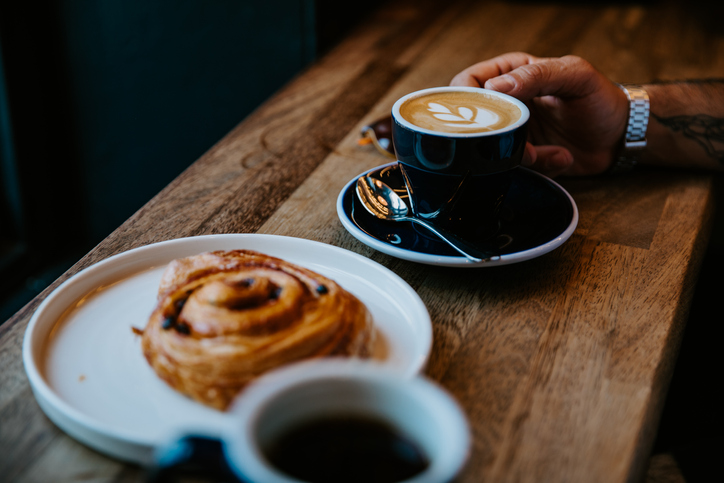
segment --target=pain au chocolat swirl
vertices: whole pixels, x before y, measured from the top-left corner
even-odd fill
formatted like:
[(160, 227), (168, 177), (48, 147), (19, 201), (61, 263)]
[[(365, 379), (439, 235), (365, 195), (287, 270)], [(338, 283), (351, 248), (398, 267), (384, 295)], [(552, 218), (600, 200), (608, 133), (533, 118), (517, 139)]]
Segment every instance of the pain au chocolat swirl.
[(160, 284), (157, 304), (142, 335), (142, 348), (145, 357), (158, 376), (178, 391), (202, 403), (223, 411), (243, 387), (255, 377), (278, 366), (303, 359), (326, 356), (368, 356), (373, 334), (372, 318), (364, 304), (329, 278), (277, 258), (249, 250), (209, 252), (172, 261), (165, 271)]

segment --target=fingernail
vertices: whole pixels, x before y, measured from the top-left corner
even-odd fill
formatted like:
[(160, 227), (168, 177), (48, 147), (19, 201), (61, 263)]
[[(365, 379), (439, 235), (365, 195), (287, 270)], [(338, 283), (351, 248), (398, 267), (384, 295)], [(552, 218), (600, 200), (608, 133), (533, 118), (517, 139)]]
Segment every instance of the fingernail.
[(513, 77), (508, 75), (503, 75), (488, 80), (485, 85), (485, 87), (500, 92), (507, 92), (511, 90), (516, 86), (515, 81)]

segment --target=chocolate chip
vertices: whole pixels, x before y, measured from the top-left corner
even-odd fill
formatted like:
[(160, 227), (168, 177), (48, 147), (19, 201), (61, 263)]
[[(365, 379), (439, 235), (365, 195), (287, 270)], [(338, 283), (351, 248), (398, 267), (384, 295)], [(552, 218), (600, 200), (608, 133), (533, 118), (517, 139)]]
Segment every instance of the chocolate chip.
[(279, 298), (283, 290), (282, 287), (277, 287), (271, 292), (270, 297), (271, 300), (275, 300)]
[(316, 290), (318, 294), (324, 294), (328, 293), (328, 290), (326, 286), (321, 284), (317, 286)]
[(185, 304), (187, 300), (187, 298), (183, 298), (174, 302), (174, 306), (177, 312), (180, 312)]
[(185, 335), (189, 335), (191, 332), (190, 327), (185, 323), (180, 323), (175, 326), (176, 331), (180, 333)]
[(171, 328), (175, 325), (175, 318), (173, 317), (165, 317), (162, 322), (162, 328), (166, 330), (170, 329)]

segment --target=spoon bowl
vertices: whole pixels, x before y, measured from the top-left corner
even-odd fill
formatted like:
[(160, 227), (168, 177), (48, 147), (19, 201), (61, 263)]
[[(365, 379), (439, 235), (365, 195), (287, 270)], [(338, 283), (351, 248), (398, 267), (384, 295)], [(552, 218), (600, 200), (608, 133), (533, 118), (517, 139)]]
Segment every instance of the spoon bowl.
[(382, 220), (413, 222), (425, 227), (469, 260), (476, 263), (498, 260), (500, 256), (479, 248), (456, 235), (427, 221), (408, 215), (409, 210), (404, 200), (391, 188), (382, 181), (376, 178), (364, 174), (356, 180), (356, 192), (359, 200), (369, 213)]

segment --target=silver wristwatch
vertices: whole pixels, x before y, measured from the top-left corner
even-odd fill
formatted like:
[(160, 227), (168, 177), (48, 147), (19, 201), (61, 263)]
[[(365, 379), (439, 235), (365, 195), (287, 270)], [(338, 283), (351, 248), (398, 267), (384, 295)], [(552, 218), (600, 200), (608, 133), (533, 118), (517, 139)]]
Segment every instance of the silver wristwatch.
[(622, 173), (627, 172), (634, 168), (637, 163), (640, 154), (646, 146), (647, 143), (646, 138), (650, 109), (649, 97), (646, 91), (640, 86), (619, 84), (619, 86), (625, 93), (629, 101), (630, 106), (625, 136), (623, 145), (608, 173)]

